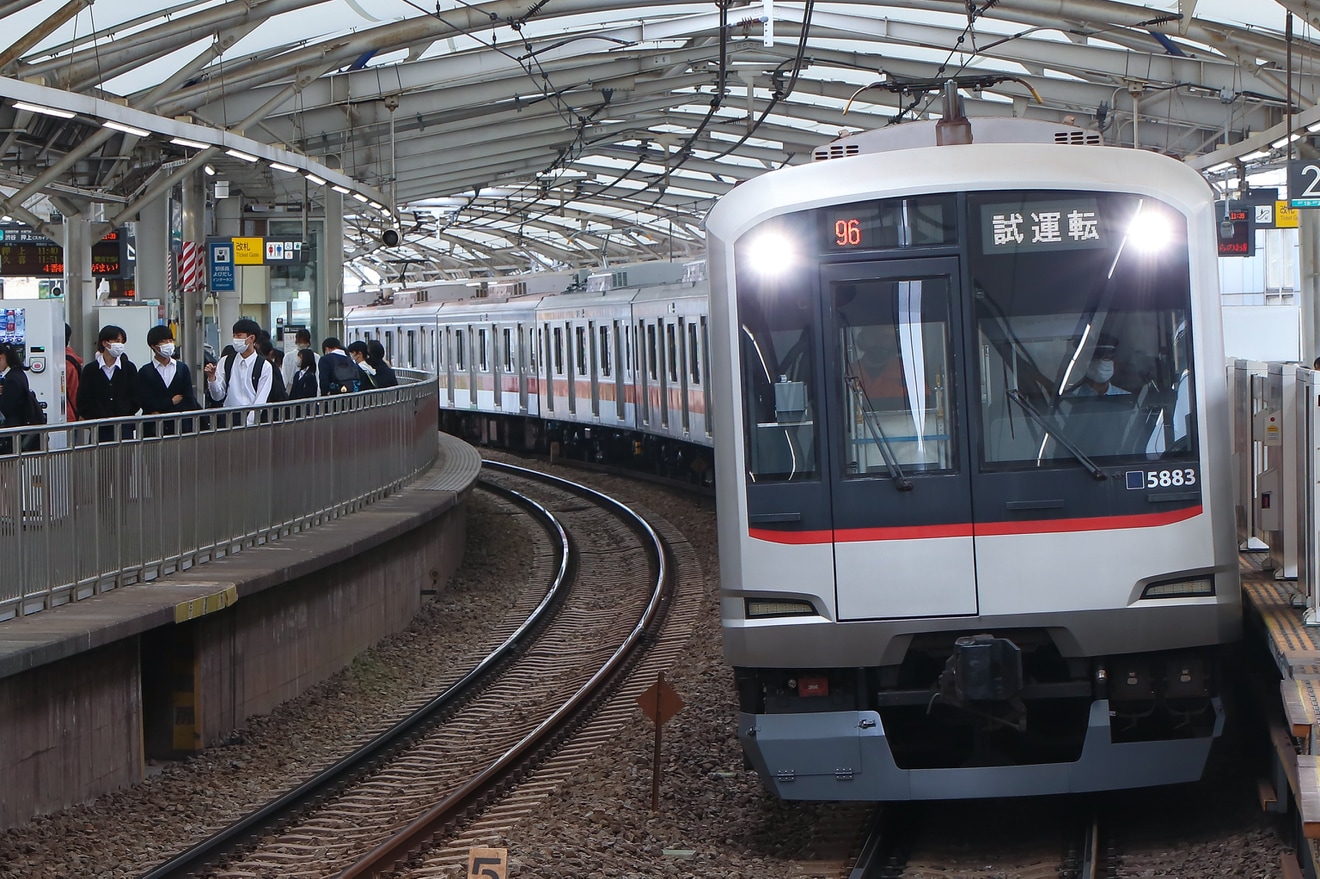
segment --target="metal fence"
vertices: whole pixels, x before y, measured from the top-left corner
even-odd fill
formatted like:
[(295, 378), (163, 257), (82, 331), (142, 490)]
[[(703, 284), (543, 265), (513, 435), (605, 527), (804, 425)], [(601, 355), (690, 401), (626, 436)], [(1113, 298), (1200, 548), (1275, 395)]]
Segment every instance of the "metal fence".
[(353, 511), (391, 493), (432, 464), (438, 455), (436, 381), (408, 374), (396, 388), (277, 404), (245, 410), (213, 409), (170, 417), (142, 416), (0, 431), (0, 621), (162, 576), (303, 530)]

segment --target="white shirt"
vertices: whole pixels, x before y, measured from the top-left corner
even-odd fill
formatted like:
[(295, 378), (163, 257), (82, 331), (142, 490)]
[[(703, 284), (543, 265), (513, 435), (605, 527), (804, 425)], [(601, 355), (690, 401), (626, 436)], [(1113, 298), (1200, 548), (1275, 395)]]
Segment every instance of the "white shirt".
[(177, 371), (177, 367), (173, 358), (169, 359), (166, 363), (162, 363), (158, 358), (153, 357), (151, 363), (162, 379), (167, 389), (172, 382)]
[[(261, 355), (253, 351), (244, 356), (234, 356), (231, 379), (227, 387), (225, 376), (225, 358), (217, 363), (214, 380), (207, 382), (208, 392), (214, 400), (222, 400), (226, 408), (263, 405), (267, 402), (271, 388), (273, 367), (268, 361), (263, 364), (257, 387), (253, 389), (252, 376), (256, 361)], [(249, 425), (255, 423), (254, 412), (246, 419)]]
[(102, 352), (98, 352), (96, 356), (98, 363), (106, 377), (112, 381), (115, 371), (119, 369), (119, 359), (115, 358), (110, 365), (107, 365)]

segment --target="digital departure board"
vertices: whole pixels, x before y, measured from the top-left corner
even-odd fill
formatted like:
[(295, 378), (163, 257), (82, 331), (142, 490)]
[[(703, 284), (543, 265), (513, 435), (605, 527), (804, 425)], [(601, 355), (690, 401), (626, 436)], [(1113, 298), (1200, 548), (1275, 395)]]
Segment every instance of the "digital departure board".
[[(27, 227), (0, 226), (0, 277), (63, 277), (65, 270), (63, 246)], [(92, 246), (91, 268), (94, 277), (123, 278), (125, 270), (125, 241), (121, 230), (115, 230)], [(132, 265), (127, 265), (127, 272), (132, 275)]]

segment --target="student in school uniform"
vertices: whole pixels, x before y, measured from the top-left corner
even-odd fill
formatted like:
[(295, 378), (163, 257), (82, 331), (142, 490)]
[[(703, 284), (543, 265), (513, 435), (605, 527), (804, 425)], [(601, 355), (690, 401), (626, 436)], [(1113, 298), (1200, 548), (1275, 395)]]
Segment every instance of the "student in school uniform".
[[(96, 354), (83, 368), (78, 389), (76, 409), (81, 420), (116, 418), (136, 414), (141, 407), (137, 369), (125, 354), (126, 335), (122, 327), (107, 325), (99, 331)], [(98, 442), (112, 442), (117, 439), (114, 426), (103, 426), (98, 429)], [(133, 437), (134, 427), (125, 423), (122, 427), (122, 438)]]
[[(139, 370), (139, 383), (143, 413), (147, 415), (166, 415), (197, 410), (200, 406), (194, 392), (192, 378), (187, 364), (175, 359), (176, 345), (170, 328), (166, 326), (153, 326), (147, 334), (147, 343), (153, 354), (152, 360)], [(167, 422), (163, 431), (167, 435), (174, 433), (174, 423)], [(147, 436), (154, 435), (154, 425), (146, 425)], [(185, 421), (184, 430), (190, 429), (191, 423)]]

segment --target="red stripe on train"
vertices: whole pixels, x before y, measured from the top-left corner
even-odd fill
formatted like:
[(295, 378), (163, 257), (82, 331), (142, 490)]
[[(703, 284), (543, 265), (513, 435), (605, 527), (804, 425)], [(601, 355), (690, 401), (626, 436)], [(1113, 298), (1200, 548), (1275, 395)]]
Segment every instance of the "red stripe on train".
[(1036, 520), (1024, 522), (962, 523), (926, 526), (909, 526), (807, 531), (777, 531), (759, 528), (749, 528), (748, 535), (754, 539), (788, 545), (800, 545), (897, 540), (1078, 532), (1156, 527), (1184, 521), (1200, 515), (1204, 509), (1199, 506), (1159, 513), (1119, 516), (1049, 520)]

